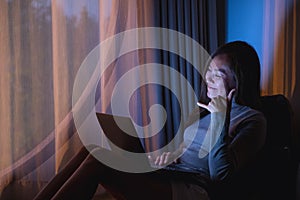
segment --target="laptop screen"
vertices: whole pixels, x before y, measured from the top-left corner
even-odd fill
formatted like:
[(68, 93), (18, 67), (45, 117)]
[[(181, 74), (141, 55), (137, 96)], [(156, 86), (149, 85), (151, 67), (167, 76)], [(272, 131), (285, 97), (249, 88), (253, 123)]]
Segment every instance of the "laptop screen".
[[(129, 117), (119, 116), (103, 113), (96, 113), (99, 122), (104, 133), (109, 140), (109, 144), (113, 143), (115, 145), (124, 150), (129, 151), (135, 153), (144, 153), (145, 151), (143, 147), (142, 143), (130, 118)], [(113, 151), (113, 145), (109, 145), (112, 149)], [(119, 123), (122, 127), (122, 129), (118, 126)], [(131, 135), (130, 135), (125, 132), (130, 132)], [(118, 125), (116, 121), (115, 120), (116, 118), (118, 122)]]

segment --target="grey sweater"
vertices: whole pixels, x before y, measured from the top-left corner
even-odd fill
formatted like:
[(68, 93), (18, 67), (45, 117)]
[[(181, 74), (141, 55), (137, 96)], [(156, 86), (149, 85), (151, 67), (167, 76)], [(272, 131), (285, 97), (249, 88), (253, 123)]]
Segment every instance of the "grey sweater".
[[(184, 141), (188, 146), (182, 155), (179, 160), (181, 164), (177, 164), (196, 170), (208, 175), (213, 180), (226, 180), (232, 173), (245, 166), (254, 159), (256, 155), (262, 147), (264, 143), (266, 135), (266, 121), (262, 113), (246, 106), (239, 105), (233, 101), (230, 116), (230, 125), (228, 129), (224, 128), (224, 127), (219, 130), (212, 129), (210, 126), (210, 122), (224, 119), (226, 118), (219, 113), (208, 114), (196, 121), (186, 128), (184, 134)], [(209, 133), (213, 131), (218, 133)]]

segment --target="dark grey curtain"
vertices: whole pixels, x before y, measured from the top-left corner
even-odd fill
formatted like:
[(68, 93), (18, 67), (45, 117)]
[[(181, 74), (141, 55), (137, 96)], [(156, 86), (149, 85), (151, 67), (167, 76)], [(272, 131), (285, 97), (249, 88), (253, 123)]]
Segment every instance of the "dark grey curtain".
[[(225, 1), (209, 0), (153, 0), (154, 10), (154, 23), (156, 27), (160, 27), (175, 30), (187, 35), (194, 39), (208, 51), (208, 53), (212, 53), (217, 47), (225, 42)], [(146, 147), (150, 150), (155, 150), (162, 147), (172, 140), (179, 127), (180, 119), (182, 115), (178, 100), (174, 94), (167, 88), (159, 86), (152, 86), (161, 94), (155, 103), (159, 103), (165, 107), (167, 114), (167, 121), (163, 129), (155, 136), (145, 141)], [(156, 62), (169, 66), (181, 73), (189, 81), (199, 98), (201, 87), (201, 76), (190, 63), (177, 55), (164, 51), (156, 51), (155, 56)], [(150, 85), (147, 90), (151, 90)]]

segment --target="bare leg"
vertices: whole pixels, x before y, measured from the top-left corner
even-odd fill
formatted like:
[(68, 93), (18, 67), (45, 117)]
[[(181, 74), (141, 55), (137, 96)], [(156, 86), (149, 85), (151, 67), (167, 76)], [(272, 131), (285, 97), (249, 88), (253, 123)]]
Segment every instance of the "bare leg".
[[(119, 199), (152, 199), (167, 199), (165, 200), (171, 199), (172, 195), (171, 185), (169, 181), (160, 179), (154, 173), (147, 173), (143, 174), (122, 172), (111, 168), (101, 163), (90, 154), (79, 167), (54, 196), (53, 199), (91, 199), (93, 196), (99, 183), (103, 185), (106, 189), (112, 193), (112, 195)], [(110, 159), (125, 159), (114, 154), (110, 151), (103, 149), (97, 149), (98, 153), (106, 154), (112, 158)]]

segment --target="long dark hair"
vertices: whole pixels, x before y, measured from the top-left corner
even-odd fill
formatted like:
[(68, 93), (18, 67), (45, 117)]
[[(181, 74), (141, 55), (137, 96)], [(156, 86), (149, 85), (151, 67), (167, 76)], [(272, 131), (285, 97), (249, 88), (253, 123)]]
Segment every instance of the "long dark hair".
[[(227, 63), (236, 76), (237, 88), (235, 95), (235, 100), (237, 104), (248, 106), (255, 109), (260, 109), (260, 65), (259, 58), (256, 51), (252, 46), (247, 43), (243, 41), (234, 41), (225, 44), (221, 46), (212, 54), (212, 58), (220, 55), (228, 57), (227, 58), (228, 63)], [(206, 84), (203, 80), (201, 90), (202, 88), (200, 99), (207, 102), (208, 98), (206, 94)]]

